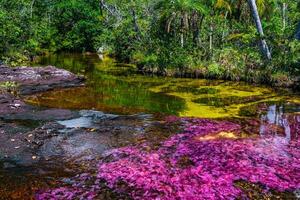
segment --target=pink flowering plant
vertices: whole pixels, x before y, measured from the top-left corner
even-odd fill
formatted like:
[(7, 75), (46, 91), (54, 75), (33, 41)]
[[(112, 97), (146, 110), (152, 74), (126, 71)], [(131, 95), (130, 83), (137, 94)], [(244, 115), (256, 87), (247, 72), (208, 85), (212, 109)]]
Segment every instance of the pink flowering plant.
[[(115, 149), (107, 153), (113, 160), (99, 163), (95, 186), (102, 180), (113, 190), (119, 193), (127, 193), (132, 199), (184, 199), (188, 200), (199, 199), (226, 199), (247, 198), (241, 189), (235, 186), (235, 182), (241, 180), (251, 183), (263, 185), (265, 191), (274, 190), (282, 192), (287, 191), (291, 192), (300, 188), (300, 142), (299, 137), (292, 137), (292, 140), (288, 140), (283, 136), (268, 134), (262, 136), (244, 137), (241, 125), (231, 122), (225, 121), (191, 118), (183, 118), (171, 117), (166, 119), (171, 124), (180, 121), (184, 126), (182, 133), (174, 135), (162, 143), (158, 149), (144, 148), (147, 144), (139, 146), (131, 146)], [(89, 195), (92, 200), (100, 188), (94, 187), (92, 191), (84, 191), (78, 189), (82, 195)], [(45, 199), (43, 195), (52, 193), (55, 200), (55, 193), (61, 193), (61, 189), (55, 189), (40, 194), (38, 199)], [(299, 125), (294, 125), (295, 129), (291, 130), (293, 135), (298, 135)], [(75, 192), (69, 189), (64, 192), (67, 194)], [(93, 192), (88, 194), (85, 192)]]

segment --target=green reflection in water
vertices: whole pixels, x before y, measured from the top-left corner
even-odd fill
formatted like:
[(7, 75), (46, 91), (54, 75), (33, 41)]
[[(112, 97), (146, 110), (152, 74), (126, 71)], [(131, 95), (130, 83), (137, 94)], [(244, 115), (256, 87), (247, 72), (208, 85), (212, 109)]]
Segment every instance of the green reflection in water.
[(61, 54), (57, 55), (50, 55), (46, 57), (41, 57), (36, 63), (36, 65), (52, 65), (69, 70), (74, 73), (80, 74), (84, 74), (87, 79), (86, 87), (64, 89), (47, 92), (28, 97), (26, 102), (43, 106), (74, 109), (94, 109), (109, 112), (126, 114), (130, 114), (140, 112), (151, 112), (156, 113), (158, 112), (170, 114), (176, 114), (185, 109), (185, 101), (181, 98), (165, 94), (150, 91), (149, 88), (160, 84), (164, 81), (158, 78), (146, 78), (142, 76), (131, 73), (132, 66), (126, 65), (115, 64), (113, 59), (105, 58), (102, 62), (95, 53), (91, 55), (71, 54)]
[(295, 95), (291, 96), (290, 92), (284, 90), (276, 93), (272, 88), (253, 86), (242, 82), (218, 81), (199, 79), (178, 79), (174, 78), (152, 77), (134, 74), (135, 66), (117, 63), (113, 59), (106, 57), (101, 61), (96, 53), (87, 55), (79, 54), (65, 54), (50, 55), (39, 58), (34, 64), (43, 66), (48, 65), (52, 65), (69, 70), (74, 73), (85, 75), (87, 82), (85, 87), (57, 90), (27, 97), (27, 102), (36, 105), (60, 108), (79, 109), (94, 109), (112, 113), (131, 114), (139, 112), (162, 113), (179, 115), (180, 116), (188, 116), (214, 118), (247, 116), (247, 108), (249, 108), (249, 113), (253, 112), (253, 105), (264, 102), (280, 101), (285, 103), (289, 102), (300, 103), (299, 96)]

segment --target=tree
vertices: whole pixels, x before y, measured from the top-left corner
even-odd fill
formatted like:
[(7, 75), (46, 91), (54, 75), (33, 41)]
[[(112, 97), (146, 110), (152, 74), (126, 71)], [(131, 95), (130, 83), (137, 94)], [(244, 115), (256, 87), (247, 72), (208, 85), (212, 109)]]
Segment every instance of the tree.
[(169, 34), (172, 30), (176, 36), (179, 32), (180, 38), (180, 47), (184, 47), (185, 40), (185, 36), (189, 31), (193, 31), (193, 38), (196, 43), (199, 36), (201, 22), (205, 14), (207, 14), (207, 8), (203, 2), (194, 0), (176, 0), (172, 1), (166, 0), (162, 0), (157, 3), (155, 7), (160, 11), (161, 20), (165, 22), (165, 31)]
[(252, 16), (256, 26), (256, 28), (260, 38), (260, 45), (261, 51), (263, 55), (266, 59), (271, 60), (271, 53), (267, 44), (263, 30), (260, 18), (257, 7), (256, 2), (255, 0), (248, 0), (248, 2)]

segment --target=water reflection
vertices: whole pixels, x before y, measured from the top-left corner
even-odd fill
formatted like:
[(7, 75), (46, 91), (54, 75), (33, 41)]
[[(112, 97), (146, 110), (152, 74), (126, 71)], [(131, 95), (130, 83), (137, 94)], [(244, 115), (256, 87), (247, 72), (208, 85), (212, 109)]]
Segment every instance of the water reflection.
[(270, 132), (276, 136), (280, 137), (284, 137), (287, 142), (289, 142), (292, 140), (297, 139), (300, 132), (300, 115), (293, 113), (299, 111), (300, 107), (296, 105), (291, 106), (293, 107), (292, 111), (291, 113), (290, 105), (281, 104), (277, 105), (273, 105), (269, 106), (266, 113), (261, 115), (260, 118), (261, 123), (260, 128), (260, 135), (263, 136), (270, 134)]
[(216, 118), (250, 116), (257, 115), (256, 106), (253, 110), (250, 106), (260, 102), (273, 101), (286, 101), (290, 100), (286, 92), (276, 92), (271, 88), (251, 86), (243, 82), (238, 83), (227, 81), (219, 81), (199, 79), (198, 80), (188, 79), (181, 79), (158, 77), (150, 77), (138, 75), (134, 72), (135, 67), (131, 65), (116, 63), (114, 59), (104, 56), (102, 61), (97, 54), (67, 54), (50, 55), (41, 57), (36, 61), (35, 65), (52, 65), (72, 71), (73, 73), (82, 74), (87, 78), (86, 83), (86, 87), (58, 90), (32, 96), (27, 98), (27, 102), (36, 105), (58, 108), (77, 109), (93, 109), (110, 113), (125, 114), (133, 114), (141, 112), (152, 113), (160, 113), (191, 117)]
[(52, 65), (63, 68), (78, 74), (84, 74), (87, 79), (86, 83), (86, 87), (65, 89), (61, 90), (52, 91), (32, 96), (27, 98), (27, 102), (37, 105), (57, 108), (80, 109), (93, 109), (106, 112), (120, 114), (133, 114), (141, 112), (149, 112), (154, 113), (158, 112), (177, 115), (176, 114), (185, 109), (185, 102), (180, 98), (165, 94), (152, 92), (148, 88), (160, 84), (161, 79), (146, 79), (142, 76), (138, 76), (133, 74), (129, 76), (131, 67), (130, 65), (117, 65), (114, 60), (106, 57), (100, 60), (97, 54), (86, 55), (78, 54), (60, 54), (42, 57), (37, 61), (36, 65)]

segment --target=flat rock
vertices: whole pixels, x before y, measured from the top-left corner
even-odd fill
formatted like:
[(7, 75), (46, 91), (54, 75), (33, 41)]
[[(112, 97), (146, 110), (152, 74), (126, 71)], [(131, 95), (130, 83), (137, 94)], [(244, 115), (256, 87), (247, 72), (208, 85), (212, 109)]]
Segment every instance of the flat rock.
[[(18, 67), (14, 68), (3, 65), (0, 65), (0, 82), (14, 82), (18, 85), (17, 89), (17, 93), (21, 95), (27, 95), (59, 88), (74, 87), (83, 85), (84, 78), (62, 69), (59, 69), (53, 66), (41, 67)], [(40, 111), (35, 113), (32, 106), (26, 105), (23, 100), (16, 96), (10, 93), (1, 90), (0, 95), (0, 117), (7, 117), (7, 115), (18, 114), (10, 117), (22, 118), (26, 117), (29, 119), (39, 118), (42, 120), (47, 120), (51, 115), (53, 119), (62, 119), (71, 118), (66, 115), (72, 115), (66, 111), (58, 110), (54, 110)]]
[(19, 87), (19, 93), (25, 95), (46, 91), (56, 88), (60, 88), (73, 87), (82, 85), (84, 79), (82, 76), (78, 76), (70, 72), (63, 69), (59, 69), (53, 66), (41, 67), (16, 67), (14, 68), (2, 65), (0, 67), (0, 82), (4, 82), (9, 81), (18, 83)]
[(20, 99), (9, 93), (0, 93), (0, 116), (4, 116), (2, 115), (7, 114), (19, 113), (23, 112), (28, 109), (28, 106)]

